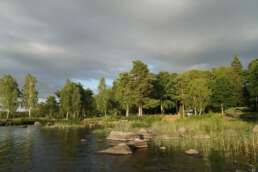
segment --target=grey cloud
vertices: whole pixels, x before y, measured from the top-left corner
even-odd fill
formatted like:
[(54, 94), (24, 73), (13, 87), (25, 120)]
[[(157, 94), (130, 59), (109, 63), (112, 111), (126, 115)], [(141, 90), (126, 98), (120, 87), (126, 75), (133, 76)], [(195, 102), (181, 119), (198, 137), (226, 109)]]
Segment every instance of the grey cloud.
[(78, 80), (90, 80), (105, 76), (109, 78), (114, 78), (118, 72), (128, 70), (131, 66), (130, 62), (134, 59), (140, 59), (153, 66), (153, 71), (165, 70), (174, 71), (180, 71), (192, 68), (206, 68), (229, 63), (232, 55), (239, 54), (245, 65), (253, 57), (258, 56), (258, 24), (257, 20), (258, 12), (258, 2), (254, 0), (243, 1), (239, 0), (183, 0), (179, 1), (163, 0), (124, 0), (111, 0), (107, 1), (101, 0), (47, 0), (43, 1), (35, 0), (2, 0), (0, 4), (0, 60), (0, 74), (9, 73), (14, 74), (21, 84), (25, 74), (29, 72), (35, 74), (40, 82), (40, 90), (43, 97), (61, 87), (66, 78), (74, 78)]

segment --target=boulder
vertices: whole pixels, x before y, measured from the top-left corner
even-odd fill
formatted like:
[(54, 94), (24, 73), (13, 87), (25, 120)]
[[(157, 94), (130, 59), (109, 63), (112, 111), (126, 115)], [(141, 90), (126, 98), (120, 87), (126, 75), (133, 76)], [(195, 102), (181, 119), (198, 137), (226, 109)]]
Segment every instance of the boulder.
[(132, 141), (136, 139), (137, 138), (139, 138), (139, 135), (136, 134), (131, 132), (126, 132), (114, 131), (110, 131), (112, 132), (108, 135), (107, 140), (116, 141)]
[(43, 125), (39, 122), (37, 121), (36, 121), (35, 123), (34, 121), (34, 126), (39, 127)]
[(139, 135), (140, 139), (147, 141), (150, 141), (153, 137), (153, 135), (151, 131), (149, 130), (144, 129), (140, 129), (137, 133)]
[(190, 150), (186, 150), (185, 153), (186, 154), (191, 156), (195, 156), (200, 155), (200, 152), (194, 149), (188, 149)]
[(258, 125), (255, 125), (254, 129), (253, 127), (253, 132), (256, 133), (258, 133)]
[(82, 142), (86, 142), (88, 140), (84, 139), (79, 140)]
[(184, 127), (180, 127), (177, 131), (180, 136), (183, 136), (185, 134), (186, 130)]
[(148, 146), (147, 142), (144, 140), (138, 138), (134, 139), (136, 140), (130, 141), (126, 144), (136, 149), (141, 149), (149, 147)]
[(160, 149), (161, 150), (165, 151), (166, 149), (166, 147), (165, 146), (161, 146)]
[(129, 146), (128, 145), (124, 143), (121, 143), (117, 145), (112, 147), (98, 152), (99, 153), (104, 154), (119, 155), (128, 155), (133, 153)]

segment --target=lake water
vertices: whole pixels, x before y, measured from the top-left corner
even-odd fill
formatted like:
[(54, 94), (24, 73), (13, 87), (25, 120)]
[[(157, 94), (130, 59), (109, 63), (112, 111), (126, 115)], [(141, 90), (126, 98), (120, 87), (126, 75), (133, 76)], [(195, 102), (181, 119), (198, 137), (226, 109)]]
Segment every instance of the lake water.
[[(153, 172), (164, 171), (185, 172), (201, 172), (240, 171), (238, 166), (227, 162), (228, 161), (220, 157), (216, 153), (208, 158), (199, 158), (187, 156), (181, 151), (174, 150), (163, 152), (158, 147), (152, 146), (146, 150), (140, 151), (128, 156), (114, 156), (98, 154), (96, 152), (108, 146), (103, 136), (94, 134), (88, 130), (84, 129), (68, 129), (64, 130), (56, 129), (50, 129), (36, 128), (32, 126), (27, 128), (15, 127), (0, 127), (0, 172), (84, 172)], [(244, 171), (255, 171), (255, 168), (245, 167)], [(80, 142), (83, 138), (87, 140), (84, 142)]]

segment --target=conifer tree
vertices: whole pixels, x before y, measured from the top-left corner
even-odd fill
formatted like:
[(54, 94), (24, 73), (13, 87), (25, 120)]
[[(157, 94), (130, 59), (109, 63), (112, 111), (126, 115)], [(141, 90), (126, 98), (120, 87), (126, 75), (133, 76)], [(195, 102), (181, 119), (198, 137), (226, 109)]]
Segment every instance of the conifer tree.
[(130, 75), (131, 79), (132, 87), (133, 92), (132, 93), (135, 103), (138, 107), (138, 116), (143, 116), (143, 106), (144, 106), (146, 102), (148, 102), (150, 98), (150, 94), (152, 90), (152, 83), (153, 79), (152, 76), (151, 76), (147, 65), (142, 62), (143, 61), (135, 60), (137, 61), (133, 61), (133, 67), (131, 71), (130, 70)]

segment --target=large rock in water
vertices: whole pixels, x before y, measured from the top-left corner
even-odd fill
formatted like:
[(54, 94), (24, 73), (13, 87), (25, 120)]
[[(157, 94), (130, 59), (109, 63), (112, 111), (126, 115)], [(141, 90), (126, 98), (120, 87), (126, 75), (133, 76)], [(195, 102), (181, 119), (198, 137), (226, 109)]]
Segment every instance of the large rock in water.
[(105, 154), (118, 155), (128, 155), (133, 153), (129, 146), (128, 145), (124, 143), (121, 143), (117, 145), (112, 147), (98, 152), (99, 153)]
[(137, 149), (141, 149), (149, 147), (148, 146), (147, 142), (144, 140), (138, 138), (134, 139), (136, 140), (130, 141), (126, 144), (129, 145), (129, 146), (134, 148)]
[(147, 141), (150, 141), (152, 139), (153, 135), (151, 131), (146, 129), (141, 129), (136, 133), (139, 135), (140, 139)]
[(131, 132), (125, 132), (115, 131), (111, 131), (111, 132), (107, 138), (107, 140), (116, 141), (132, 141), (136, 139), (137, 138), (139, 138), (139, 135), (136, 134)]
[(37, 120), (34, 124), (34, 126), (39, 127), (43, 125), (39, 122)]

